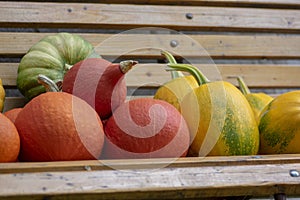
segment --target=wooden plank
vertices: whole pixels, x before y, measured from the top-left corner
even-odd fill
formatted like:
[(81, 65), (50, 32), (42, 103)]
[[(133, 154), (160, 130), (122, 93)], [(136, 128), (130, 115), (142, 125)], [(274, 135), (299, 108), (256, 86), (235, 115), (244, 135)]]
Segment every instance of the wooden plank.
[[(237, 64), (199, 65), (195, 64), (211, 81), (215, 81), (222, 80), (230, 82), (235, 85), (237, 85), (236, 76), (242, 76), (250, 88), (253, 87), (269, 88), (276, 87), (276, 88), (281, 87), (300, 87), (300, 82), (299, 78), (300, 70), (300, 66), (296, 65), (257, 65)], [(150, 64), (141, 64), (135, 68), (130, 71), (126, 76), (127, 86), (132, 87), (149, 86), (156, 87), (163, 84), (169, 80), (170, 80), (170, 73), (165, 71), (165, 64), (158, 65)]]
[[(275, 65), (253, 64), (224, 64), (212, 65), (214, 64), (201, 65), (195, 64), (212, 81), (222, 80), (230, 82), (237, 86), (236, 76), (242, 76), (250, 88), (254, 87), (265, 88), (300, 88), (300, 83), (299, 77), (300, 71), (300, 65)], [(127, 86), (132, 88), (141, 87), (158, 87), (171, 79), (170, 73), (165, 70), (166, 64), (160, 64), (151, 63), (147, 64), (139, 64), (125, 75)], [(18, 63), (0, 63), (0, 76), (5, 86), (15, 86), (16, 84)]]
[(14, 108), (16, 108), (23, 107), (25, 104), (26, 103), (25, 98), (21, 97), (6, 97), (5, 100), (4, 104), (4, 108), (3, 112), (5, 112)]
[[(263, 34), (241, 35), (233, 35), (219, 34), (211, 35), (201, 34), (193, 35), (195, 34), (186, 35), (175, 32), (178, 34), (141, 34), (142, 31), (148, 30), (148, 31), (157, 29), (141, 29), (134, 34), (128, 34), (132, 31), (128, 31), (123, 34), (87, 34), (77, 33), (92, 44), (96, 49), (97, 53), (105, 57), (118, 57), (126, 55), (132, 58), (160, 58), (160, 53), (159, 49), (165, 49), (174, 52), (178, 55), (184, 57), (199, 57), (199, 55), (208, 56), (212, 58), (278, 58), (283, 59), (296, 58), (300, 58), (300, 35), (296, 34)], [(0, 39), (1, 43), (0, 50), (0, 55), (11, 57), (21, 57), (29, 50), (32, 45), (36, 43), (41, 39), (49, 35), (54, 35), (57, 33), (44, 33), (0, 32)], [(173, 40), (178, 45), (174, 48), (170, 45)]]
[[(273, 9), (251, 8), (216, 7), (176, 6), (147, 5), (95, 4), (69, 3), (65, 4), (61, 3), (14, 2), (0, 2), (0, 24), (4, 27), (31, 27), (35, 28), (40, 27), (65, 27), (76, 28), (80, 27), (85, 28), (117, 28), (125, 29), (148, 26), (161, 27), (184, 30), (244, 30), (267, 31), (272, 31), (299, 32), (300, 28), (300, 12), (297, 10)], [(185, 16), (188, 12), (193, 15), (192, 20)]]
[(287, 195), (300, 195), (300, 177), (291, 177), (290, 170), (300, 171), (300, 163), (292, 163), (290, 164), (244, 165), (230, 166), (232, 165), (187, 167), (179, 168), (160, 168), (152, 170), (146, 169), (108, 170), (88, 170), (65, 172), (47, 172), (25, 173), (0, 174), (0, 198), (18, 198), (27, 199), (31, 198), (40, 199), (47, 198), (50, 194), (52, 199), (80, 199), (85, 198), (94, 199), (98, 198), (105, 199), (166, 199), (201, 198), (229, 196), (239, 196), (243, 195), (260, 196), (268, 196), (277, 193), (284, 193)]
[[(225, 6), (248, 7), (256, 7), (279, 8), (288, 8), (292, 9), (299, 8), (300, 4), (298, 0), (180, 0), (182, 1), (174, 0), (158, 0), (160, 1), (154, 0), (102, 0), (101, 3), (110, 3), (110, 4), (114, 3), (121, 4), (135, 4), (168, 5), (178, 5), (185, 6), (189, 5), (190, 6)], [(51, 2), (74, 2), (95, 3), (100, 3), (98, 0), (53, 0)], [(30, 1), (39, 2), (44, 2), (46, 1), (38, 0), (32, 0)], [(11, 1), (15, 1), (13, 0), (8, 0)]]
[(147, 169), (170, 168), (198, 167), (211, 166), (232, 166), (255, 165), (280, 164), (285, 164), (300, 163), (300, 154), (278, 154), (276, 155), (264, 155), (242, 156), (218, 156), (196, 157), (172, 158), (164, 158), (142, 159), (129, 159), (107, 160), (94, 160), (72, 161), (39, 162), (26, 162), (4, 163), (0, 163), (0, 174), (13, 173), (47, 172), (58, 172), (92, 170), (107, 170), (116, 169), (120, 170), (137, 169)]

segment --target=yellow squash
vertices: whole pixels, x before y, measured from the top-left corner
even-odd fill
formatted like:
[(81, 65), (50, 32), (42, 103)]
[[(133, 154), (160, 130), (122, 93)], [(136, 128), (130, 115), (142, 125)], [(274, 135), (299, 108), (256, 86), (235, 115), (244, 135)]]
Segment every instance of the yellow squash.
[[(159, 87), (154, 96), (154, 99), (158, 99), (163, 100), (173, 105), (177, 110), (181, 111), (181, 102), (183, 97), (194, 88), (199, 86), (198, 85), (198, 84), (194, 77), (190, 75), (189, 76), (185, 76), (180, 72), (176, 71), (172, 71), (172, 80), (169, 81), (160, 87)], [(169, 52), (163, 51), (162, 50), (162, 54), (167, 58), (168, 62), (172, 64), (176, 64), (176, 60), (175, 59)]]
[(192, 143), (189, 150), (189, 156), (201, 156), (212, 155), (217, 156), (240, 155), (252, 155), (257, 154), (259, 146), (259, 135), (257, 123), (256, 123), (253, 112), (245, 96), (233, 85), (228, 82), (220, 81), (210, 82), (202, 73), (199, 69), (191, 65), (181, 64), (169, 64), (169, 67), (178, 70), (182, 70), (190, 72), (196, 79), (200, 86), (189, 92), (182, 100), (182, 113), (188, 124), (191, 133)]
[(259, 117), (262, 111), (265, 107), (267, 105), (273, 100), (273, 97), (270, 96), (264, 93), (251, 93), (251, 92), (241, 76), (237, 78), (239, 86), (239, 87), (242, 93), (243, 93), (250, 104), (251, 107), (254, 113), (257, 123), (259, 123)]
[(260, 118), (259, 131), (260, 129), (260, 154), (287, 154), (300, 153), (300, 91), (298, 90), (289, 92), (285, 93), (278, 96), (264, 109)]
[(2, 112), (4, 107), (5, 93), (5, 91), (2, 84), (2, 80), (0, 78), (0, 112)]

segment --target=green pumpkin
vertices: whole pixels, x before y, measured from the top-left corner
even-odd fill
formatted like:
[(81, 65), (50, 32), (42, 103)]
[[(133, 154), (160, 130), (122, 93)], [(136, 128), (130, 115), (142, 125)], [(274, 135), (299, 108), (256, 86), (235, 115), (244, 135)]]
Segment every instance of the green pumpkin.
[(20, 92), (29, 100), (38, 95), (45, 92), (45, 88), (37, 82), (37, 76), (41, 74), (45, 75), (51, 79), (55, 82), (62, 81), (65, 73), (71, 66), (80, 61), (88, 57), (92, 57), (96, 56), (93, 46), (87, 41), (78, 35), (67, 33), (57, 33), (59, 34), (44, 37), (44, 38), (30, 48), (28, 52), (22, 58), (18, 67), (17, 86)]

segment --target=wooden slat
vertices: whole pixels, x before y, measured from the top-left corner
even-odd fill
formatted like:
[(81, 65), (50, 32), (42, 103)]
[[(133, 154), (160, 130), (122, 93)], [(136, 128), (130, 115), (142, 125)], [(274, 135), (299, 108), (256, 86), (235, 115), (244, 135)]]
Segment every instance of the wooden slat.
[[(212, 81), (224, 80), (232, 83), (237, 86), (236, 76), (242, 76), (251, 89), (251, 87), (259, 87), (264, 88), (281, 87), (300, 87), (300, 82), (299, 78), (300, 70), (300, 65), (258, 65), (236, 64), (222, 64), (218, 65), (195, 65)], [(170, 79), (170, 73), (165, 71), (165, 65), (143, 64), (138, 66), (129, 72), (126, 76), (127, 85), (130, 87), (151, 86), (156, 86), (161, 85)]]
[[(96, 3), (108, 3), (113, 4), (111, 3), (124, 4), (142, 4), (163, 5), (167, 5), (196, 6), (223, 6), (252, 7), (257, 7), (278, 8), (288, 8), (292, 9), (299, 8), (300, 4), (298, 0), (179, 0), (181, 1), (175, 0), (158, 0), (160, 1), (154, 0), (103, 0), (100, 2), (97, 0), (51, 0), (51, 2), (73, 2)], [(38, 0), (32, 0), (30, 1), (39, 2), (46, 2), (48, 1)], [(15, 1), (13, 0), (8, 0), (11, 1)]]
[(278, 164), (285, 164), (300, 163), (300, 154), (278, 154), (276, 155), (264, 155), (242, 156), (218, 156), (196, 157), (172, 158), (164, 158), (142, 159), (131, 159), (109, 160), (94, 160), (72, 161), (39, 162), (26, 162), (4, 163), (0, 163), (0, 174), (13, 173), (47, 172), (79, 171), (88, 170), (107, 170), (116, 169), (120, 170), (133, 169), (147, 169), (170, 168), (198, 167), (211, 166), (225, 166), (223, 165), (232, 166), (257, 165)]
[(25, 98), (21, 97), (6, 97), (4, 103), (4, 108), (3, 112), (5, 112), (14, 108), (16, 108), (23, 107), (26, 103)]
[[(15, 173), (6, 173), (0, 174), (0, 198), (23, 199), (41, 199), (49, 197), (50, 194), (52, 199), (81, 199), (85, 198), (94, 199), (172, 199), (195, 198), (206, 198), (213, 197), (250, 195), (251, 196), (268, 196), (278, 193), (284, 193), (287, 195), (300, 195), (300, 177), (291, 177), (290, 170), (300, 171), (300, 164), (295, 162), (282, 164), (276, 163), (242, 165), (223, 163), (221, 158), (221, 165), (201, 165), (201, 160), (197, 165), (191, 166), (187, 161), (187, 165), (183, 167), (159, 167), (155, 166), (152, 170), (148, 168), (137, 167), (119, 170), (113, 169), (100, 170), (92, 168), (88, 164), (94, 167), (94, 162), (88, 161), (86, 165), (78, 164), (82, 168), (77, 171), (54, 171), (36, 172), (32, 173), (24, 171), (20, 171)], [(153, 160), (154, 165), (161, 161)], [(27, 166), (34, 166), (34, 163)], [(46, 168), (49, 163), (45, 163)], [(244, 162), (241, 156), (241, 162)]]
[[(79, 28), (77, 27), (90, 28), (120, 28), (125, 29), (148, 26), (163, 27), (185, 30), (200, 30), (204, 29), (209, 30), (243, 30), (243, 29), (259, 31), (279, 31), (294, 32), (300, 30), (300, 13), (298, 10), (241, 8), (205, 7), (187, 6), (183, 7), (177, 6), (136, 5), (100, 4), (93, 4), (71, 3), (66, 4), (58, 3), (15, 2), (0, 2), (0, 23), (2, 26), (17, 27), (68, 27)], [(188, 12), (193, 14), (193, 19), (189, 19), (185, 16)]]
[[(129, 31), (122, 34), (79, 34), (93, 45), (96, 49), (97, 53), (105, 57), (114, 57), (116, 58), (125, 54), (132, 58), (136, 57), (141, 58), (156, 58), (160, 57), (160, 53), (159, 49), (165, 49), (174, 52), (180, 56), (185, 57), (197, 57), (200, 55), (206, 55), (215, 58), (279, 58), (283, 59), (294, 58), (300, 58), (300, 35), (288, 34), (273, 34), (233, 35), (220, 34), (210, 35), (200, 34), (196, 35), (172, 34), (141, 34), (140, 32), (144, 30), (154, 30), (152, 29), (139, 29), (136, 34), (127, 34), (135, 31)], [(57, 33), (32, 33), (10, 32), (0, 32), (0, 39), (1, 43), (0, 50), (0, 55), (11, 57), (22, 57), (30, 48), (34, 44), (44, 37), (50, 35), (54, 35)], [(175, 48), (170, 45), (172, 41), (176, 41), (178, 45)], [(167, 30), (163, 29), (156, 29), (159, 30)]]
[[(300, 65), (281, 65), (237, 64), (225, 64), (215, 65), (210, 64), (206, 65), (196, 65), (212, 81), (223, 80), (228, 81), (237, 86), (236, 76), (242, 76), (249, 87), (274, 88), (296, 88), (300, 87), (300, 82), (299, 78), (300, 70)], [(171, 79), (170, 73), (165, 71), (166, 64), (138, 64), (135, 68), (128, 72), (125, 77), (127, 82), (127, 87), (140, 87), (144, 86), (151, 87), (157, 87)], [(0, 76), (5, 86), (15, 86), (16, 83), (18, 63), (0, 63)]]

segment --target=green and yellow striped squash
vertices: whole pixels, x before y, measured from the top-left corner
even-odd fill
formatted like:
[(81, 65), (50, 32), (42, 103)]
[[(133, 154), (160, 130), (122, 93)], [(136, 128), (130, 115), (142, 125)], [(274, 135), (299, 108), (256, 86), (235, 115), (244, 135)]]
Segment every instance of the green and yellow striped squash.
[(255, 116), (255, 118), (258, 124), (259, 124), (259, 117), (262, 111), (273, 99), (274, 98), (262, 92), (258, 93), (251, 93), (251, 92), (241, 76), (237, 78), (239, 85), (239, 87), (242, 93), (243, 93), (250, 104)]
[(88, 57), (92, 56), (96, 56), (94, 48), (88, 41), (84, 40), (81, 36), (74, 34), (63, 32), (54, 35), (50, 35), (43, 38), (29, 49), (23, 57), (20, 62), (18, 68), (17, 82), (17, 86), (20, 92), (29, 100), (38, 95), (45, 92), (45, 88), (37, 82), (37, 76), (41, 74), (45, 75), (51, 79), (55, 82), (58, 82), (63, 80), (64, 75), (69, 68), (76, 63)]
[(260, 117), (259, 129), (260, 133), (260, 154), (287, 154), (300, 153), (300, 93), (299, 89), (294, 91), (287, 92), (278, 96), (265, 108)]
[(171, 64), (169, 66), (175, 69), (189, 71), (196, 79), (200, 86), (195, 88), (184, 97), (182, 103), (182, 113), (189, 126), (192, 140), (189, 152), (189, 156), (204, 156), (208, 155), (215, 156), (244, 155), (254, 155), (258, 153), (259, 143), (259, 136), (258, 127), (252, 110), (247, 100), (240, 90), (230, 83), (229, 82), (221, 81), (210, 82), (202, 73), (199, 69), (191, 65), (179, 64), (175, 65)]
[(4, 107), (5, 95), (5, 91), (2, 84), (2, 80), (0, 78), (0, 112), (2, 112)]
[[(192, 75), (184, 76), (181, 72), (177, 71), (171, 71), (172, 79), (164, 84), (158, 88), (153, 98), (156, 99), (163, 100), (173, 105), (177, 110), (181, 112), (181, 103), (184, 96), (194, 88), (198, 87), (198, 83)], [(176, 60), (175, 59), (170, 53), (166, 51), (162, 51), (162, 55), (164, 55), (169, 63), (176, 64)]]

